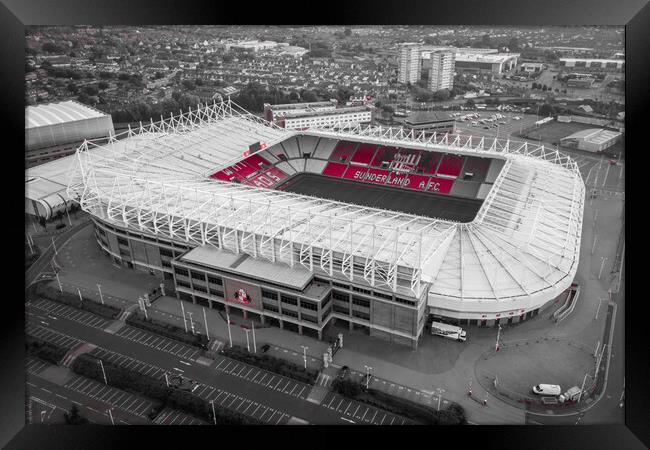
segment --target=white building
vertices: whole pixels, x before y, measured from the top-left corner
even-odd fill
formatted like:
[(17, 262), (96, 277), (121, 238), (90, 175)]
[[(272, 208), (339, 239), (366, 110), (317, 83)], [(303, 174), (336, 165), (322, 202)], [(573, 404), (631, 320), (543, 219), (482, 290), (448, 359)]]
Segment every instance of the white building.
[(593, 128), (579, 131), (561, 139), (561, 146), (576, 148), (585, 151), (598, 152), (605, 150), (615, 144), (622, 137), (622, 133), (610, 130), (599, 128)]
[(405, 43), (400, 45), (399, 62), (398, 82), (405, 84), (410, 83), (415, 83), (419, 80), (421, 71), (421, 55), (422, 45), (417, 43)]
[(437, 91), (443, 89), (452, 89), (453, 87), (455, 62), (455, 54), (449, 50), (439, 50), (437, 51), (431, 52), (429, 62), (430, 66), (427, 86), (432, 91)]
[(375, 109), (373, 106), (358, 106), (354, 107), (342, 107), (331, 110), (309, 111), (311, 112), (299, 111), (284, 111), (274, 114), (276, 124), (283, 128), (290, 130), (302, 130), (310, 128), (317, 128), (342, 124), (354, 126), (355, 125), (372, 123)]

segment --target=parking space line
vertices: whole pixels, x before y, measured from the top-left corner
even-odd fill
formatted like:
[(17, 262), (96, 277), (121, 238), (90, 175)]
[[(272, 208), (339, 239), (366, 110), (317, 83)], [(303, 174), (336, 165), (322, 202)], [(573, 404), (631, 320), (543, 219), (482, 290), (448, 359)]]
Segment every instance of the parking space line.
[(249, 404), (245, 410), (241, 412), (245, 414), (248, 409), (253, 405), (253, 402), (249, 400)]
[(386, 415), (385, 413), (381, 421), (380, 425), (383, 425), (385, 418), (386, 420)]
[(273, 380), (274, 380), (275, 376), (272, 376), (272, 377), (266, 385), (268, 387)]
[(259, 403), (257, 407), (255, 410), (252, 414), (253, 418), (254, 417), (257, 411), (261, 406)]
[(303, 392), (306, 388), (306, 386), (303, 386), (303, 388), (301, 390), (297, 395), (299, 397), (301, 396)]
[(231, 403), (229, 403), (228, 407), (230, 408), (239, 397), (233, 393), (234, 397)]
[(277, 389), (277, 388), (279, 385), (283, 380), (281, 377), (278, 381), (278, 382), (274, 387), (273, 389)]
[(352, 402), (349, 403), (344, 412), (344, 414), (347, 414), (347, 412), (349, 408), (352, 404)]
[(395, 419), (394, 415), (391, 421), (390, 425), (392, 425)]
[(259, 419), (261, 420), (264, 415), (269, 411), (269, 408), (265, 406), (264, 405), (265, 411), (259, 416), (258, 420)]
[(221, 370), (225, 372), (226, 372), (226, 371), (231, 364), (233, 364), (233, 362), (232, 361), (228, 361), (228, 364)]
[(278, 425), (280, 421), (284, 418), (285, 414), (283, 413), (281, 413), (280, 417), (278, 419), (275, 424), (276, 425)]
[(224, 401), (227, 400), (230, 395), (234, 395), (229, 393), (228, 393), (224, 399), (222, 399), (224, 400), (220, 402), (220, 405), (223, 405)]
[(376, 417), (379, 410), (375, 409), (375, 413), (370, 421), (372, 423), (374, 423), (375, 417)]
[(281, 387), (281, 391), (283, 391), (284, 392), (287, 387), (288, 387), (291, 382), (291, 380), (288, 380), (286, 385), (282, 388)]
[(247, 378), (249, 374), (253, 371), (254, 368), (250, 368), (250, 369), (244, 377), (245, 378)]
[(248, 399), (242, 398), (242, 399), (241, 403), (234, 409), (238, 410), (241, 405)]
[(215, 370), (219, 370), (221, 365), (225, 362), (227, 361), (224, 359), (222, 360), (221, 360), (217, 366), (216, 365)]
[(239, 377), (243, 371), (244, 370), (246, 369), (246, 366), (242, 366), (241, 370), (237, 373), (238, 378)]
[(299, 387), (298, 383), (297, 385), (296, 383), (293, 388), (289, 393), (289, 395), (292, 395), (294, 391), (297, 387)]

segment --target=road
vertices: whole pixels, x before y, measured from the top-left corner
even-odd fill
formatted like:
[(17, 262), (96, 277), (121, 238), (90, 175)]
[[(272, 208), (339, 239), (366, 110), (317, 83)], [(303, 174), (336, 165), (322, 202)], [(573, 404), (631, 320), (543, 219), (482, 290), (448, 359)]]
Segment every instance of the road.
[[(312, 387), (220, 356), (208, 367), (202, 364), (196, 355), (178, 356), (178, 349), (169, 345), (182, 346), (174, 341), (144, 332), (137, 337), (119, 332), (113, 334), (86, 323), (88, 317), (80, 316), (76, 320), (62, 311), (60, 316), (53, 309), (39, 308), (36, 303), (27, 305), (28, 330), (45, 340), (67, 339), (71, 337), (98, 347), (105, 357), (123, 360), (129, 359), (128, 364), (142, 364), (150, 367), (150, 374), (164, 379), (164, 373), (180, 373), (200, 383), (195, 393), (208, 401), (214, 400), (216, 404), (250, 415), (268, 424), (286, 424), (293, 416), (313, 424), (349, 424), (352, 419), (348, 416), (360, 415), (359, 410), (369, 417), (380, 415), (376, 408), (354, 402), (356, 407), (345, 414), (307, 400), (307, 393)], [(405, 419), (383, 411), (379, 417), (387, 416), (392, 423), (405, 424)], [(42, 318), (44, 313), (57, 318), (43, 323)], [(147, 344), (149, 340), (158, 344), (152, 346)]]

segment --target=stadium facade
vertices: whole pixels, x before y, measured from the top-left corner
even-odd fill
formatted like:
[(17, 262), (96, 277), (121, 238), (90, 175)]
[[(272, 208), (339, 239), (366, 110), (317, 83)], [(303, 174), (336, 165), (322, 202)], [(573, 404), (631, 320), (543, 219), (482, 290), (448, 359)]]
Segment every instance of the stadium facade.
[[(585, 189), (576, 162), (552, 149), (507, 140), (420, 133), (398, 129), (344, 124), (300, 131), (285, 130), (225, 102), (202, 108), (107, 139), (83, 142), (76, 154), (67, 194), (92, 215), (98, 244), (115, 262), (159, 277), (183, 299), (318, 337), (334, 322), (365, 331), (375, 337), (415, 348), (429, 318), (464, 324), (489, 325), (528, 319), (570, 287), (578, 265)], [(453, 205), (415, 213), (377, 203), (373, 206), (345, 203), (324, 192), (330, 199), (301, 194), (292, 186), (305, 176), (382, 191), (377, 198), (423, 196)], [(470, 216), (448, 214), (463, 203), (477, 206)]]

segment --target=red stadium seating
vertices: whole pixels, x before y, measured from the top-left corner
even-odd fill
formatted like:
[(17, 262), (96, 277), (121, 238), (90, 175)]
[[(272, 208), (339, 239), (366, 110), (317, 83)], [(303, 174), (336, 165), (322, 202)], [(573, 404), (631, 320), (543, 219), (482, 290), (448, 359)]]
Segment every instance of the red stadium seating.
[(354, 153), (359, 143), (354, 142), (344, 141), (339, 141), (336, 146), (330, 157), (330, 161), (349, 161), (351, 157)]
[(373, 144), (367, 144), (363, 143), (359, 145), (357, 150), (352, 157), (351, 161), (357, 163), (365, 164), (369, 164), (372, 160), (377, 148), (377, 146)]
[(387, 147), (381, 146), (377, 151), (371, 163), (371, 166), (376, 167), (381, 167), (382, 162), (390, 163), (399, 150), (395, 147)]
[(244, 160), (247, 164), (251, 166), (257, 170), (262, 170), (264, 169), (260, 166), (264, 164), (267, 168), (271, 166), (271, 163), (267, 160), (260, 156), (261, 155), (254, 154)]
[(336, 177), (342, 177), (346, 170), (347, 166), (348, 165), (344, 164), (329, 162), (324, 169), (322, 173), (324, 175)]
[(273, 167), (261, 174), (254, 177), (244, 184), (267, 188), (270, 188), (274, 187), (283, 180), (289, 176), (286, 173), (275, 167)]
[(437, 172), (438, 175), (444, 175), (457, 177), (460, 173), (464, 160), (464, 156), (445, 154), (442, 160), (439, 165)]

